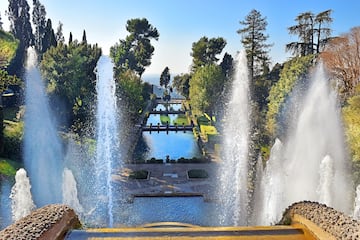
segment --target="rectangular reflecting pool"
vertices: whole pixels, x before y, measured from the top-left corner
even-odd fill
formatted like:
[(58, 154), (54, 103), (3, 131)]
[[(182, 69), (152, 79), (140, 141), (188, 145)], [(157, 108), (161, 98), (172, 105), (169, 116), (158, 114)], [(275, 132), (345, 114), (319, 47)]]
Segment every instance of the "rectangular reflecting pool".
[(139, 146), (137, 150), (137, 155), (143, 159), (148, 159), (152, 158), (161, 159), (165, 159), (167, 155), (171, 159), (177, 160), (182, 157), (187, 158), (200, 157), (201, 155), (197, 142), (192, 132), (188, 131), (186, 132), (180, 131), (176, 132), (172, 131), (173, 132), (143, 132), (141, 138), (139, 142)]
[(214, 202), (204, 202), (203, 197), (135, 197), (133, 203), (123, 204), (114, 216), (115, 217), (114, 221), (119, 225), (128, 226), (137, 226), (149, 223), (160, 222), (179, 222), (203, 226), (216, 226), (220, 224), (219, 219), (219, 210)]

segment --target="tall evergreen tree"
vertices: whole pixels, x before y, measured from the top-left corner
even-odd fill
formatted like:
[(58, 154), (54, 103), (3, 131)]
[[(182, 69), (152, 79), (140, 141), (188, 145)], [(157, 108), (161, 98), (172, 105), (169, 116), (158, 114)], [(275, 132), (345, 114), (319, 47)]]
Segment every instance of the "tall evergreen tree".
[(48, 19), (46, 25), (45, 34), (44, 34), (42, 50), (41, 52), (43, 53), (47, 51), (50, 47), (54, 46), (54, 48), (57, 44), (55, 35), (54, 31), (52, 27), (52, 24), (51, 19)]
[(330, 39), (331, 32), (331, 28), (328, 26), (332, 23), (333, 19), (331, 17), (332, 10), (328, 10), (321, 12), (317, 15), (314, 22), (317, 24), (317, 28), (314, 29), (315, 33), (317, 33), (316, 53), (320, 53), (320, 52), (325, 45)]
[(145, 68), (151, 64), (151, 58), (154, 52), (154, 48), (151, 44), (151, 39), (158, 40), (159, 36), (157, 29), (150, 24), (147, 19), (143, 18), (142, 19), (136, 18), (138, 19), (131, 19), (127, 21), (126, 29), (130, 33), (125, 40), (121, 40), (110, 48), (110, 55), (115, 63), (116, 76), (123, 72), (129, 69), (135, 71), (141, 78), (141, 76), (145, 70)]
[(34, 38), (30, 21), (30, 14), (29, 12), (30, 8), (26, 0), (9, 0), (8, 12), (8, 16), (10, 23), (10, 29), (13, 34), (16, 38), (20, 40), (20, 44), (19, 47), (23, 50), (29, 46), (33, 43)]
[(289, 51), (298, 56), (305, 56), (311, 54), (313, 54), (314, 38), (314, 14), (310, 12), (306, 12), (299, 14), (295, 19), (295, 21), (299, 24), (289, 27), (288, 30), (290, 34), (298, 35), (299, 41), (295, 42), (292, 42), (286, 45), (286, 50)]
[(57, 43), (61, 43), (64, 44), (65, 40), (63, 33), (62, 26), (63, 28), (63, 24), (59, 21), (59, 22), (55, 36), (56, 38)]
[(240, 24), (245, 27), (240, 29), (236, 32), (241, 35), (241, 41), (246, 51), (250, 73), (251, 78), (254, 79), (254, 75), (261, 75), (263, 70), (263, 66), (264, 60), (268, 61), (269, 59), (268, 53), (269, 49), (272, 45), (267, 43), (266, 42), (269, 36), (265, 34), (266, 29), (267, 25), (266, 17), (262, 17), (261, 13), (254, 9), (246, 16), (244, 21), (240, 21)]
[(232, 56), (226, 52), (224, 55), (222, 62), (220, 64), (221, 69), (222, 67), (222, 71), (225, 77), (229, 79), (230, 78), (232, 77), (234, 70), (234, 61)]
[(41, 4), (39, 0), (33, 0), (32, 23), (33, 22), (35, 28), (34, 41), (35, 49), (39, 52), (43, 52), (44, 49), (43, 44), (43, 39), (45, 35), (46, 27), (46, 11), (44, 5)]
[(72, 31), (71, 33), (70, 31), (68, 44), (70, 45), (73, 41)]
[(87, 44), (87, 41), (86, 32), (87, 31), (83, 30), (82, 42), (83, 44)]
[(200, 40), (192, 44), (192, 51), (191, 55), (193, 58), (192, 67), (192, 71), (195, 72), (197, 68), (202, 67), (209, 64), (213, 64), (217, 62), (218, 60), (217, 55), (221, 53), (226, 44), (226, 40), (224, 38), (220, 37), (216, 38), (212, 38), (210, 39), (205, 36), (201, 38), (200, 39)]
[(294, 20), (298, 23), (288, 28), (290, 34), (297, 35), (298, 37), (298, 41), (290, 43), (286, 45), (286, 50), (292, 52), (293, 55), (298, 56), (304, 56), (316, 53), (320, 53), (321, 49), (323, 48), (330, 38), (331, 30), (329, 25), (332, 21), (331, 14), (332, 10), (327, 10), (315, 15), (311, 12), (305, 12), (298, 15)]
[(160, 86), (164, 86), (166, 89), (168, 85), (169, 85), (170, 81), (170, 71), (168, 67), (165, 67), (165, 68), (161, 74), (160, 79)]

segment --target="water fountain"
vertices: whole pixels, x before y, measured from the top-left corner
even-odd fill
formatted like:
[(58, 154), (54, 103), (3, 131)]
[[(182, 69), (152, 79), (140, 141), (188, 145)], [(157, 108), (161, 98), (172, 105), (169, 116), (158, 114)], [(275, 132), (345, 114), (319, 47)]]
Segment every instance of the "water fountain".
[(12, 217), (13, 221), (16, 221), (23, 217), (27, 215), (33, 210), (35, 209), (35, 205), (32, 199), (30, 182), (26, 172), (23, 168), (21, 168), (16, 172), (15, 179), (15, 183), (11, 190), (11, 194), (10, 197), (12, 202), (11, 206), (12, 210)]
[(218, 196), (223, 197), (220, 202), (222, 212), (220, 218), (220, 224), (233, 226), (242, 225), (247, 225), (247, 217), (248, 195), (247, 191), (248, 179), (248, 168), (249, 124), (249, 115), (250, 110), (249, 101), (249, 83), (246, 54), (244, 50), (237, 55), (237, 63), (234, 81), (232, 87), (231, 98), (227, 106), (224, 129), (223, 152), (224, 158), (219, 170), (220, 176), (220, 183)]
[(53, 189), (61, 189), (63, 167), (62, 162), (62, 153), (61, 144), (57, 132), (56, 123), (51, 114), (45, 90), (44, 83), (37, 65), (37, 55), (34, 48), (29, 48), (27, 52), (26, 70), (25, 79), (26, 84), (25, 91), (25, 101), (26, 107), (25, 118), (24, 141), (24, 162), (25, 168), (28, 173), (32, 187), (32, 193), (35, 204), (39, 207), (52, 203), (60, 203), (62, 199), (61, 192)]
[[(278, 168), (272, 168), (273, 155), (270, 159), (265, 171), (268, 172), (269, 178), (263, 183), (269, 191), (274, 192), (274, 201), (270, 202), (259, 211), (269, 212), (273, 209), (282, 210), (291, 204), (298, 201), (306, 200), (322, 202), (328, 204), (338, 210), (349, 213), (352, 206), (351, 194), (352, 190), (350, 175), (347, 171), (347, 157), (339, 108), (335, 91), (330, 88), (322, 64), (319, 64), (311, 80), (311, 84), (305, 97), (297, 119), (294, 120), (294, 123), (284, 145), (284, 149), (282, 158)], [(268, 216), (263, 219), (263, 224), (270, 224), (278, 220), (280, 214), (278, 211), (274, 217), (274, 214)], [(276, 184), (270, 184), (274, 179), (278, 179)], [(266, 201), (266, 195), (262, 195), (263, 200)], [(283, 171), (283, 174), (279, 175), (279, 171)]]
[(102, 197), (97, 202), (96, 207), (98, 214), (103, 216), (102, 222), (103, 220), (109, 228), (113, 226), (113, 191), (111, 174), (115, 162), (119, 163), (120, 159), (119, 148), (118, 127), (118, 113), (116, 97), (116, 90), (115, 81), (113, 77), (113, 65), (109, 57), (101, 56), (98, 62), (97, 69), (97, 76), (98, 76), (96, 88), (97, 92), (97, 110), (96, 114), (97, 126), (96, 167), (96, 188), (97, 194)]
[(279, 139), (276, 139), (270, 153), (270, 157), (263, 175), (255, 198), (259, 202), (255, 206), (254, 212), (256, 216), (254, 222), (259, 225), (266, 225), (270, 223), (276, 223), (277, 220), (281, 218), (281, 214), (284, 209), (281, 209), (281, 203), (284, 197), (283, 194), (283, 190), (282, 178), (284, 174), (283, 170), (281, 165), (283, 160), (283, 149), (284, 147), (282, 143)]
[(353, 217), (355, 219), (360, 220), (360, 185), (358, 185), (356, 189), (356, 196), (354, 204), (354, 208)]
[(79, 201), (78, 196), (77, 184), (74, 176), (71, 170), (67, 168), (65, 168), (63, 174), (63, 183), (62, 187), (63, 199), (62, 203), (66, 204), (74, 209), (79, 216), (83, 213), (83, 208)]

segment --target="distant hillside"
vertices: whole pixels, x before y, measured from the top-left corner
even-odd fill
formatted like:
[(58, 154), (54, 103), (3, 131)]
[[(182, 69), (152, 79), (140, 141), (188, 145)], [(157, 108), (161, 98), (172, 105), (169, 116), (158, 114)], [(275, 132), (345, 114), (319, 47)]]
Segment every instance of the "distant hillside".
[(11, 62), (15, 56), (16, 52), (19, 42), (17, 39), (15, 39), (13, 35), (2, 30), (0, 30), (0, 69), (3, 69), (7, 67)]

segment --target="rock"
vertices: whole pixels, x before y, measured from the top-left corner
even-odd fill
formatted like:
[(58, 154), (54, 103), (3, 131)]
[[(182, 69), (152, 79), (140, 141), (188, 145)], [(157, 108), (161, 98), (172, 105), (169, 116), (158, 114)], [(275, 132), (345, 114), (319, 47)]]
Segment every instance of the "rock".
[(51, 204), (38, 209), (32, 212), (32, 213), (17, 221), (0, 232), (0, 240), (18, 239), (35, 240), (59, 239), (63, 239), (68, 231), (72, 229), (77, 229), (81, 227), (81, 224), (74, 210), (69, 207), (65, 205), (57, 204)]
[(296, 214), (301, 216), (314, 223), (326, 232), (333, 236), (337, 239), (359, 239), (360, 233), (360, 221), (355, 220), (345, 214), (323, 204), (318, 203), (316, 202), (305, 201), (301, 202), (295, 203), (286, 209), (282, 219), (279, 224), (287, 224), (291, 223), (292, 217)]

